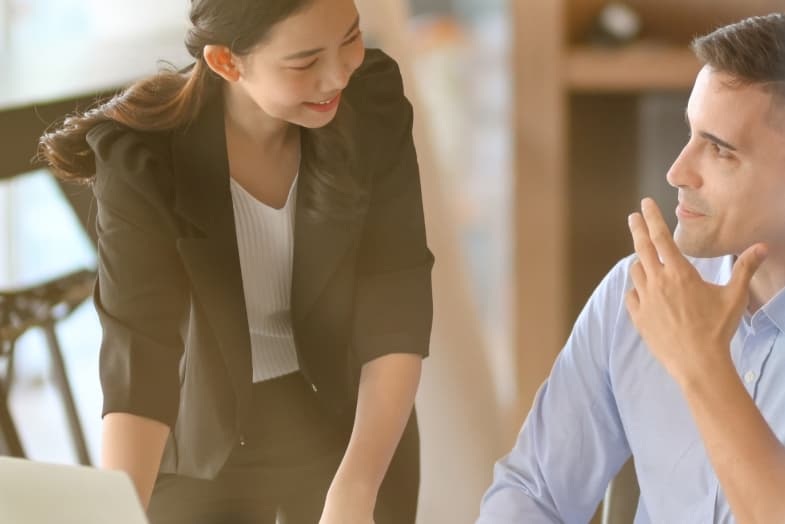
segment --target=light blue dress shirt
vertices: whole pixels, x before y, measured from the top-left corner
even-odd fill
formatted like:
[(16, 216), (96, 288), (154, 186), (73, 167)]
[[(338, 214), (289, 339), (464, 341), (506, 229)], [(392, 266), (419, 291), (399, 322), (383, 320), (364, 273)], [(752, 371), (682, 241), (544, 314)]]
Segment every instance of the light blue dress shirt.
[[(624, 293), (630, 288), (629, 269), (634, 257), (628, 257), (616, 265), (600, 284), (581, 313), (546, 382), (542, 385), (511, 453), (496, 463), (493, 483), (485, 495), (477, 524), (498, 524), (585, 523), (591, 518), (610, 480), (632, 453), (641, 490), (635, 524), (694, 524), (735, 522), (687, 405), (677, 384), (649, 351), (631, 321), (624, 305)], [(785, 441), (785, 289), (752, 316), (745, 315), (731, 343), (732, 359), (747, 391), (781, 442)], [(706, 281), (725, 285), (731, 275), (732, 257), (690, 260)]]

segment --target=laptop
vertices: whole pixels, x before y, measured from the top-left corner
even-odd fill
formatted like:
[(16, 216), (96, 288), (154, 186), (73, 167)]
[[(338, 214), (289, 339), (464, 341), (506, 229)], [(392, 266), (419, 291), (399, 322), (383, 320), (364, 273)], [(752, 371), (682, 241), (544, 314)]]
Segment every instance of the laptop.
[(0, 523), (7, 524), (149, 524), (131, 480), (125, 473), (80, 466), (53, 464), (0, 456)]

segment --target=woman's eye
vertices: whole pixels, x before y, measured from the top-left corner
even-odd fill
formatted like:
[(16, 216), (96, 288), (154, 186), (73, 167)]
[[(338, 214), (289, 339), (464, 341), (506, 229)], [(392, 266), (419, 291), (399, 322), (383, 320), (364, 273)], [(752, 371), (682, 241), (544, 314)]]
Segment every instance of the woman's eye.
[(362, 35), (362, 31), (357, 31), (355, 34), (345, 41), (343, 45), (348, 45), (358, 40), (361, 36)]
[[(299, 71), (304, 71), (309, 69), (315, 65), (318, 61), (318, 57), (307, 64), (300, 66), (289, 66), (289, 69)], [(358, 30), (355, 34), (345, 41), (343, 42), (342, 46), (346, 46), (351, 44), (359, 40), (362, 35), (362, 31)]]
[(307, 64), (302, 66), (290, 66), (289, 68), (294, 70), (303, 71), (311, 68), (318, 60), (318, 58), (313, 60)]

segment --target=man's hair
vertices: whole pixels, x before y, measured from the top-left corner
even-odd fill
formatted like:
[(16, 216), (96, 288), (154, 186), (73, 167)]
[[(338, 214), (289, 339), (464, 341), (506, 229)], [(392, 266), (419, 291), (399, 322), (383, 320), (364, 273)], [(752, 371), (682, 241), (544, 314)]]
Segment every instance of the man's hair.
[(764, 16), (752, 17), (717, 29), (711, 33), (694, 39), (690, 47), (701, 62), (713, 70), (731, 75), (740, 84), (758, 84), (773, 95), (779, 103), (785, 105), (785, 13), (774, 13)]

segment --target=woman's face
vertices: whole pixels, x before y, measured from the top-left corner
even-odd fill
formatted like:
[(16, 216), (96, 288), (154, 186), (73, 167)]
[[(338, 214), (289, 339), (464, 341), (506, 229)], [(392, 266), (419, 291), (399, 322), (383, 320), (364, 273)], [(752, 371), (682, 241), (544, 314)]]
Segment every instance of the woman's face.
[(241, 76), (235, 84), (265, 113), (274, 118), (309, 128), (318, 128), (330, 122), (335, 115), (340, 102), (341, 92), (347, 85), (351, 76), (364, 60), (364, 46), (359, 25), (359, 16), (353, 0), (313, 0), (306, 8), (273, 26), (267, 38), (248, 54), (236, 59)]

